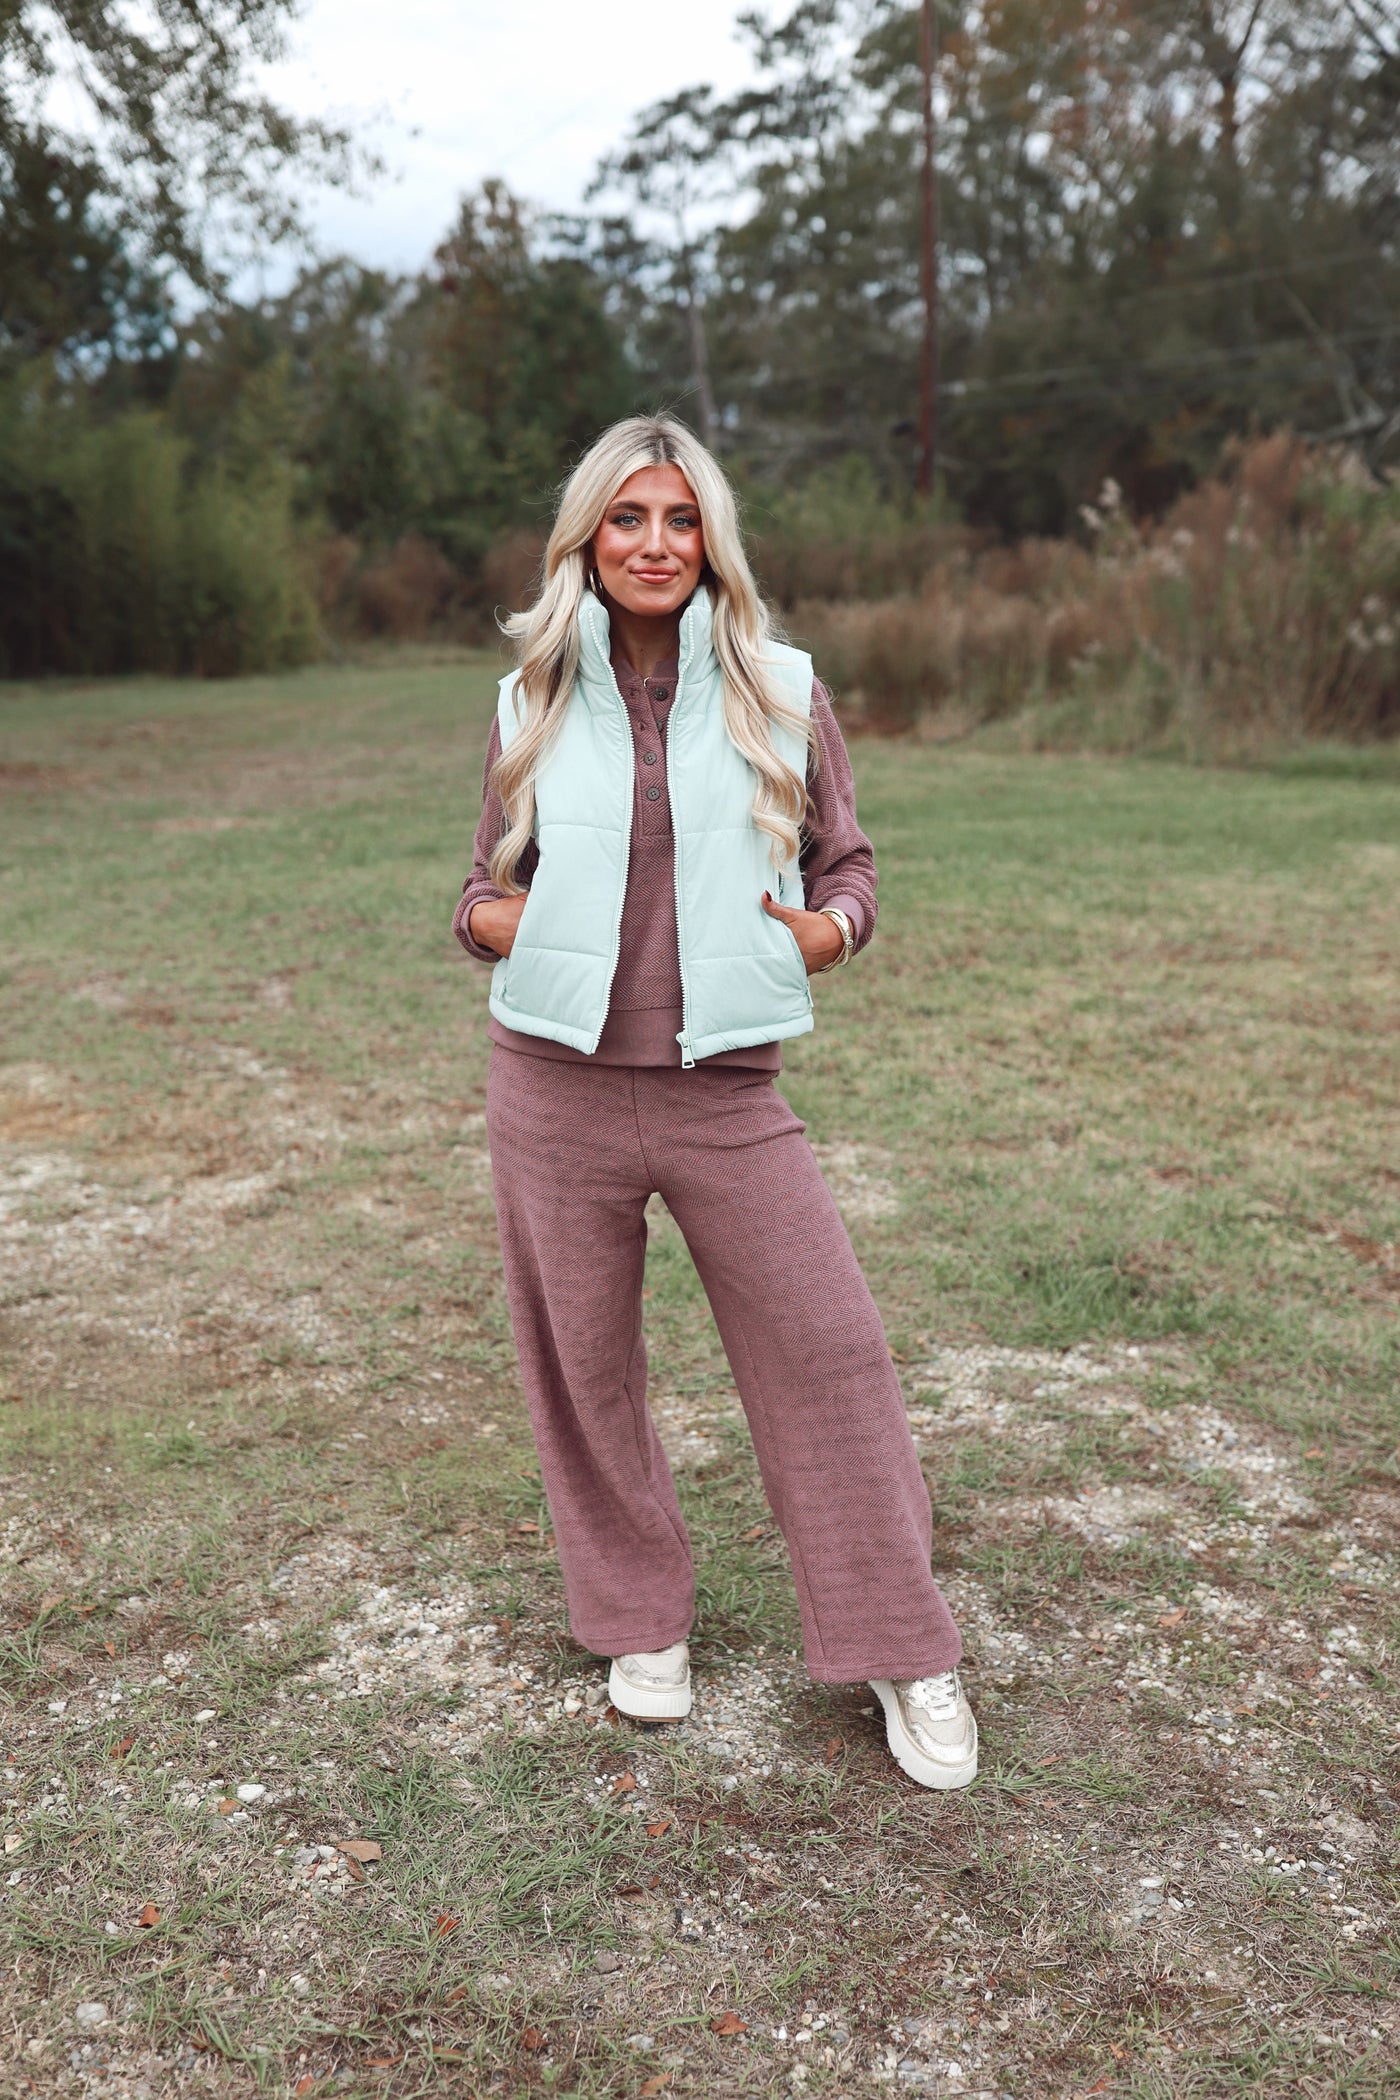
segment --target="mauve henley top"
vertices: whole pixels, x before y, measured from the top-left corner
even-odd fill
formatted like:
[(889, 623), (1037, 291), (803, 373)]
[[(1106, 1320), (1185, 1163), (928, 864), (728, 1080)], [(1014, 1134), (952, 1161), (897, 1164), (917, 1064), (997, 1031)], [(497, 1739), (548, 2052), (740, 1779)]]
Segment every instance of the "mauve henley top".
[[(613, 1065), (679, 1065), (683, 1006), (674, 900), (674, 846), (666, 774), (666, 730), (677, 677), (677, 660), (662, 663), (645, 681), (614, 651), (613, 667), (632, 731), (636, 765), (630, 860), (622, 918), (620, 951), (604, 1030), (591, 1062)], [(856, 820), (854, 786), (849, 758), (826, 691), (816, 680), (810, 705), (819, 758), (809, 781), (810, 808), (799, 856), (809, 910), (837, 906), (849, 916), (857, 950), (869, 942), (876, 917), (876, 872), (871, 844)], [(502, 803), (490, 786), (490, 776), (501, 750), (499, 726), (493, 721), (485, 760), (482, 811), (475, 837), (473, 866), (454, 917), (453, 931), (470, 956), (494, 964), (496, 954), (471, 938), (467, 924), (475, 904), (504, 896), (488, 875), (489, 855), (507, 827)], [(588, 1062), (588, 1054), (560, 1043), (510, 1030), (491, 1016), (487, 1029), (492, 1040), (506, 1049), (538, 1057)], [(703, 1064), (736, 1064), (775, 1072), (781, 1068), (780, 1042), (716, 1054)], [(532, 841), (517, 864), (517, 879), (527, 886), (539, 856)]]

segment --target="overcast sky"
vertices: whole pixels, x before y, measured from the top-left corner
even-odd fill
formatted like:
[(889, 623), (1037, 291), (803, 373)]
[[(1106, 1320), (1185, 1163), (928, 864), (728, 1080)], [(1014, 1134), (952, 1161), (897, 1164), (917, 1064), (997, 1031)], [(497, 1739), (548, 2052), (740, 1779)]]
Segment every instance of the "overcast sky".
[(389, 169), (366, 199), (334, 194), (318, 199), (311, 214), (320, 245), (389, 268), (418, 268), (447, 229), (461, 194), (489, 174), (501, 174), (519, 194), (557, 208), (576, 208), (596, 159), (624, 137), (630, 115), (662, 95), (703, 80), (731, 88), (749, 76), (747, 53), (732, 33), (741, 0), (695, 0), (681, 8), (648, 8), (615, 0), (389, 0), (310, 0), (294, 34), (294, 57), (273, 71), (271, 84), (279, 98), (301, 112), (327, 113), (349, 123), (376, 144)]

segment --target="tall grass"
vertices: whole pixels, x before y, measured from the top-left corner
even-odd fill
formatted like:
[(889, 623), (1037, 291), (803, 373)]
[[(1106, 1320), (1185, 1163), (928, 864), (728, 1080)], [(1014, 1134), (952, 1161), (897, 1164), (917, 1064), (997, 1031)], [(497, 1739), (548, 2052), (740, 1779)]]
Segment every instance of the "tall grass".
[(219, 464), (197, 464), (188, 445), (153, 412), (129, 412), (99, 421), (82, 402), (14, 381), (0, 396), (0, 676), (147, 671), (226, 676), (296, 663), (314, 654), (319, 643), (315, 610), (293, 524), (288, 476), (272, 461), (238, 477)]
[(1400, 485), (1375, 485), (1351, 457), (1280, 434), (1239, 447), (1224, 472), (1187, 495), (1159, 522), (1129, 520), (1112, 483), (1084, 513), (1085, 541), (1029, 541), (1013, 549), (993, 548), (946, 528), (918, 583), (864, 599), (830, 591), (826, 548), (818, 542), (807, 570), (790, 541), (778, 570), (788, 595), (790, 628), (813, 648), (851, 718), (882, 728), (969, 726), (1014, 715), (1026, 718), (1033, 740), (1125, 749), (1158, 747), (1218, 752), (1321, 736), (1367, 739), (1400, 733)]

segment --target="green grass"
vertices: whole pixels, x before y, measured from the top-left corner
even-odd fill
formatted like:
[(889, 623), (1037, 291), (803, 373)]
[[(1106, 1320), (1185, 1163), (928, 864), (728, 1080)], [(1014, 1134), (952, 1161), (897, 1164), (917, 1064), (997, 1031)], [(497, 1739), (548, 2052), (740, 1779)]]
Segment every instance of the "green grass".
[[(905, 1378), (935, 1506), (937, 1565), (967, 1629), (985, 1778), (961, 1798), (922, 1796), (892, 1773), (861, 1691), (803, 1681), (790, 1581), (702, 1294), (674, 1224), (653, 1231), (646, 1312), (658, 1409), (685, 1449), (678, 1478), (698, 1557), (700, 1726), (651, 1736), (600, 1719), (597, 1664), (570, 1642), (499, 1280), (484, 1142), (484, 984), (447, 932), (474, 825), (493, 665), (424, 655), (219, 686), (135, 683), (0, 691), (0, 1751), (5, 1757), (0, 2092), (238, 2092), (690, 2094), (913, 2091), (1378, 2094), (1394, 2089), (1397, 1464), (1400, 1165), (1395, 1146), (1399, 829), (1392, 753), (1325, 753), (1234, 771), (863, 742), (855, 752), (862, 812), (880, 857), (882, 918), (874, 949), (818, 991), (819, 1031), (791, 1050), (783, 1086), (822, 1147)], [(359, 1881), (296, 1862), (353, 1835), (382, 1847)]]

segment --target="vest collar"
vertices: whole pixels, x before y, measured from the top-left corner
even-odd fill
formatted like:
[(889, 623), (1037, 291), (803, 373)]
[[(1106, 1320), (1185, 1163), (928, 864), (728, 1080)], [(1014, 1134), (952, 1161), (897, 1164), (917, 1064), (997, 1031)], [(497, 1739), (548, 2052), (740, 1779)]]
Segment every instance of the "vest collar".
[[(579, 680), (587, 688), (604, 687), (610, 696), (615, 690), (610, 653), (610, 619), (606, 608), (591, 590), (585, 590), (578, 612), (579, 650)], [(708, 589), (703, 584), (697, 588), (680, 620), (679, 677), (686, 680), (705, 675), (718, 668), (712, 640), (713, 603)]]

